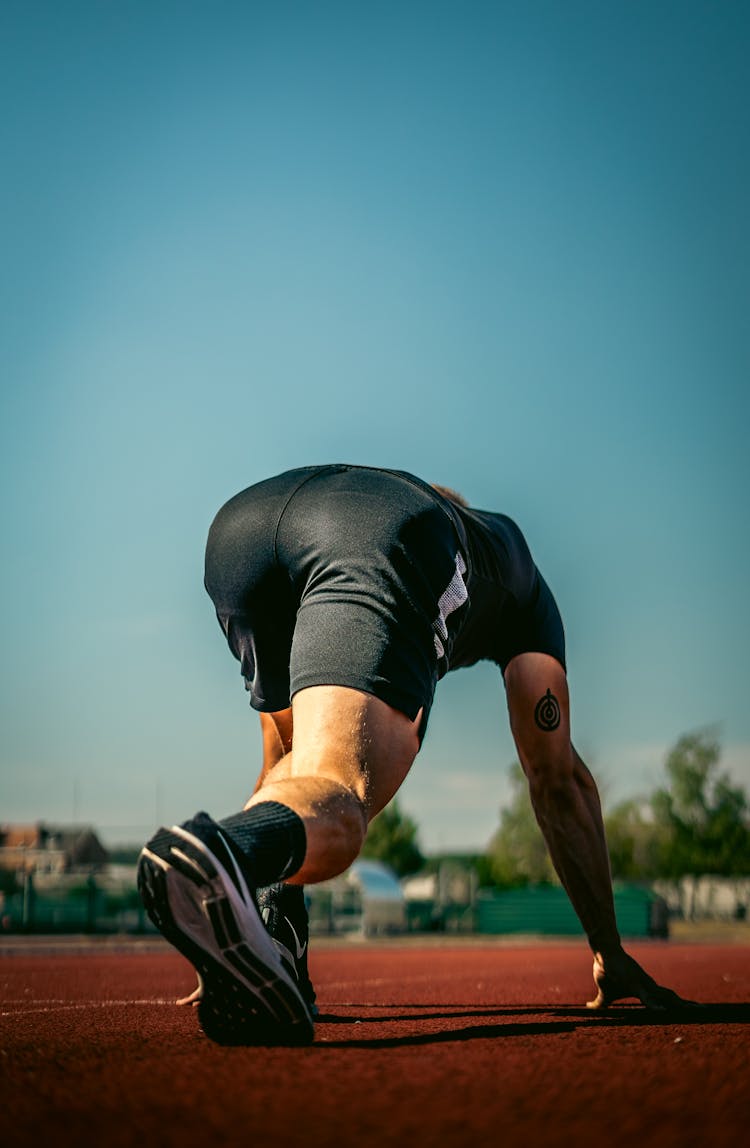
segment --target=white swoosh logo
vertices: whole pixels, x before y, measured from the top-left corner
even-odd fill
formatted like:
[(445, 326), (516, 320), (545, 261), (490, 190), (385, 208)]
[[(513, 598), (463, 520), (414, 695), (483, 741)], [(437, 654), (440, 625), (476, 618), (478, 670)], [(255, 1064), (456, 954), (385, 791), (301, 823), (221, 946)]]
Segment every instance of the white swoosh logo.
[(297, 959), (301, 959), (304, 955), (307, 946), (307, 942), (301, 945), (295, 929), (288, 917), (285, 914), (284, 918), (290, 929), (294, 938), (296, 950)]

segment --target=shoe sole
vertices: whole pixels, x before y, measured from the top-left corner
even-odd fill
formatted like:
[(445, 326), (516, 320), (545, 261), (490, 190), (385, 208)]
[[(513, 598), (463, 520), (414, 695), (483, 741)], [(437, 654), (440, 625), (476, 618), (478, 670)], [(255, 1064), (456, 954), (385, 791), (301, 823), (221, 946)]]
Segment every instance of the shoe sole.
[(281, 963), (281, 957), (265, 929), (241, 874), (237, 872), (241, 893), (214, 853), (198, 838), (177, 826), (159, 831), (141, 852), (138, 869), (138, 889), (149, 917), (165, 938), (194, 965), (203, 987), (198, 1012), (200, 1025), (207, 1036), (220, 1044), (310, 1044), (314, 1034), (313, 1023), (302, 997)]

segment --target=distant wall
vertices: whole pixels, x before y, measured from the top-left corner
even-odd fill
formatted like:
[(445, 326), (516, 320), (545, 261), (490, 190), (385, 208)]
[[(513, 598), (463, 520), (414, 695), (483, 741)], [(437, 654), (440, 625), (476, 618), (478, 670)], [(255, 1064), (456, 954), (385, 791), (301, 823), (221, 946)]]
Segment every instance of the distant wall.
[[(477, 932), (491, 934), (534, 934), (564, 936), (579, 936), (583, 934), (581, 925), (564, 890), (557, 886), (529, 886), (505, 891), (480, 890), (477, 896), (476, 910)], [(621, 886), (615, 888), (615, 907), (619, 930), (626, 937), (666, 936), (668, 932), (666, 907), (662, 899), (648, 890), (635, 886)]]
[(732, 878), (705, 875), (698, 877), (685, 877), (677, 881), (658, 880), (653, 883), (654, 890), (665, 899), (672, 914), (687, 920), (713, 919), (728, 920), (744, 920), (750, 918), (750, 877)]

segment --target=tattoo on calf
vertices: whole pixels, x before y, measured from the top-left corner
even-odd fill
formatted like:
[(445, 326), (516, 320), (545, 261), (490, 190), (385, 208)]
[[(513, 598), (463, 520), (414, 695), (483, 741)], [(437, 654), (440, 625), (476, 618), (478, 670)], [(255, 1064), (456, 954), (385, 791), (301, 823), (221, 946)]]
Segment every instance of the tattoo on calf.
[(537, 725), (543, 731), (550, 732), (558, 728), (560, 721), (560, 707), (557, 699), (548, 687), (545, 695), (542, 696), (537, 703), (534, 712), (534, 718)]

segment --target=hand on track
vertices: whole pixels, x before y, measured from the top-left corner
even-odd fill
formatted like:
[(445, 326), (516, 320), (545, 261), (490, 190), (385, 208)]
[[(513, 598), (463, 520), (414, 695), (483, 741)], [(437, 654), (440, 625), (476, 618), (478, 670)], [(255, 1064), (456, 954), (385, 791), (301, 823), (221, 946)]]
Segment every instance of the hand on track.
[(672, 990), (656, 983), (641, 967), (638, 963), (622, 949), (605, 957), (600, 952), (595, 955), (593, 967), (594, 980), (598, 991), (596, 998), (586, 1003), (588, 1008), (600, 1010), (614, 1002), (629, 997), (635, 997), (648, 1009), (663, 1012), (702, 1007), (694, 1002), (682, 998)]

